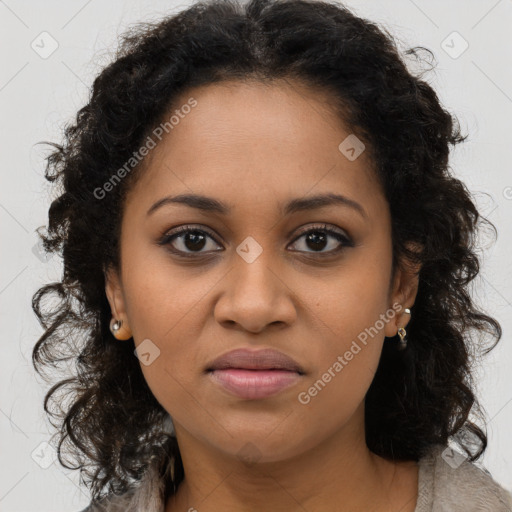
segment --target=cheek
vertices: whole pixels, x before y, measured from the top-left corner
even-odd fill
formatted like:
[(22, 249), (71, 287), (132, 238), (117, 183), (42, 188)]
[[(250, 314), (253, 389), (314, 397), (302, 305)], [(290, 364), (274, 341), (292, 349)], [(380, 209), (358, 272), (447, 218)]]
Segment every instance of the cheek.
[(157, 344), (172, 345), (176, 333), (186, 324), (190, 328), (187, 346), (195, 337), (194, 329), (199, 328), (200, 324), (191, 320), (197, 313), (206, 294), (215, 284), (214, 276), (209, 276), (207, 272), (196, 278), (189, 269), (180, 269), (171, 259), (165, 248), (153, 247), (147, 242), (136, 242), (138, 240), (127, 238), (123, 254), (123, 278), (127, 313), (136, 344), (147, 338), (151, 339)]
[[(368, 353), (368, 347), (377, 345), (377, 353), (384, 335), (383, 315), (389, 308), (389, 284), (391, 272), (391, 254), (384, 251), (373, 251), (369, 247), (354, 253), (342, 266), (330, 275), (318, 289), (310, 303), (310, 307), (314, 312), (314, 318), (323, 333), (321, 337), (329, 341), (319, 344), (325, 348), (328, 355), (331, 359), (334, 354), (341, 354), (350, 348), (352, 341), (359, 340), (361, 347), (367, 341), (369, 346), (363, 351)], [(301, 294), (306, 298), (313, 295), (305, 287)], [(392, 318), (395, 310), (391, 309), (387, 317)], [(322, 358), (324, 365), (329, 362)]]
[[(324, 343), (322, 353), (318, 353), (316, 371), (311, 375), (297, 393), (295, 410), (299, 417), (298, 423), (302, 425), (304, 429), (303, 435), (309, 438), (312, 431), (317, 436), (327, 437), (333, 434), (342, 426), (351, 424), (351, 419), (359, 408), (364, 407), (364, 398), (373, 380), (379, 362), (384, 336), (380, 331), (371, 336), (363, 330), (351, 328), (346, 330), (344, 334), (337, 337), (332, 336)], [(314, 438), (309, 441), (314, 444)]]
[[(142, 370), (150, 388), (157, 399), (170, 412), (169, 403), (164, 403), (164, 399), (172, 398), (173, 402), (190, 401), (191, 397), (186, 397), (186, 390), (194, 390), (195, 376), (204, 363), (200, 360), (201, 349), (198, 345), (204, 320), (200, 305), (195, 301), (186, 298), (175, 290), (167, 288), (162, 280), (155, 282), (145, 280), (143, 291), (131, 304), (132, 313), (130, 317), (135, 344), (141, 363)], [(143, 354), (149, 352), (150, 356), (144, 360)], [(149, 359), (149, 364), (143, 364)]]
[(205, 292), (202, 286), (192, 286), (189, 279), (183, 279), (176, 271), (172, 272), (171, 266), (160, 258), (151, 260), (150, 255), (136, 249), (126, 251), (127, 256), (123, 261), (124, 284), (126, 309), (143, 374), (155, 398), (168, 410), (171, 405), (165, 401), (170, 399), (174, 402), (191, 402), (190, 395), (187, 400), (185, 389), (194, 389), (190, 368), (198, 368), (201, 363), (197, 358), (200, 353), (196, 344), (200, 338), (201, 322), (199, 316), (201, 308), (200, 301)]
[(315, 361), (316, 370), (308, 381), (309, 386), (303, 388), (303, 399), (298, 401), (308, 410), (323, 417), (327, 411), (343, 423), (355, 410), (362, 401), (373, 379), (378, 366), (385, 337), (384, 332), (386, 323), (392, 321), (395, 313), (388, 303), (389, 283), (391, 268), (391, 247), (382, 239), (378, 252), (368, 247), (362, 250), (332, 277), (324, 288), (318, 292), (316, 302), (311, 304), (315, 312), (315, 340), (309, 346), (311, 361)]

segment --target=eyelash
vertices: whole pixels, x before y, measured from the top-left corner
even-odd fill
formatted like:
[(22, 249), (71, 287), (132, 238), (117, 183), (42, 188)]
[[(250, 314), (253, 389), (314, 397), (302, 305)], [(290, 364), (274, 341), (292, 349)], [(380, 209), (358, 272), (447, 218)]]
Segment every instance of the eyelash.
[[(171, 244), (179, 236), (190, 232), (194, 232), (207, 235), (220, 245), (216, 238), (209, 230), (202, 228), (201, 229), (190, 225), (185, 225), (177, 228), (172, 231), (165, 234), (157, 244), (167, 246), (172, 253), (184, 258), (197, 258), (197, 255), (205, 255), (208, 253), (196, 252), (186, 252), (174, 249)], [(354, 245), (351, 239), (345, 235), (339, 232), (329, 228), (326, 224), (313, 226), (303, 230), (298, 233), (297, 237), (293, 240), (292, 245), (296, 242), (303, 236), (315, 232), (322, 232), (331, 236), (344, 245), (337, 249), (325, 252), (305, 251), (309, 256), (318, 257), (331, 256), (340, 252), (347, 247), (353, 247)], [(298, 253), (303, 251), (294, 251)]]

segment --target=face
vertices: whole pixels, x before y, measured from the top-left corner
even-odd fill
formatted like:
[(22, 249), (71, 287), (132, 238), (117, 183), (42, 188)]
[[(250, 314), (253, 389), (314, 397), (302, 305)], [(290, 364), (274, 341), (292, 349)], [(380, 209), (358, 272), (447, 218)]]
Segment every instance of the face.
[[(196, 102), (150, 153), (143, 173), (128, 195), (122, 220), (120, 272), (109, 271), (106, 291), (115, 317), (127, 325), (141, 354), (141, 368), (153, 394), (173, 419), (179, 441), (193, 440), (226, 455), (236, 455), (252, 442), (261, 461), (278, 461), (302, 453), (341, 431), (361, 436), (364, 398), (376, 371), (385, 336), (393, 336), (407, 320), (395, 306), (410, 307), (417, 286), (413, 277), (400, 271), (392, 278), (391, 224), (388, 204), (378, 183), (366, 152), (349, 159), (338, 147), (351, 133), (329, 108), (329, 99), (299, 84), (282, 81), (271, 85), (234, 82), (195, 88), (182, 97), (182, 105), (192, 96)], [(285, 388), (261, 399), (237, 396), (216, 381), (206, 369), (215, 358), (237, 348), (276, 349), (298, 362), (304, 374), (294, 374)], [(205, 208), (213, 203), (190, 204), (168, 201), (152, 209), (161, 199), (185, 194), (205, 196), (223, 204), (225, 210)], [(342, 196), (347, 200), (308, 202), (302, 201), (327, 194)]]

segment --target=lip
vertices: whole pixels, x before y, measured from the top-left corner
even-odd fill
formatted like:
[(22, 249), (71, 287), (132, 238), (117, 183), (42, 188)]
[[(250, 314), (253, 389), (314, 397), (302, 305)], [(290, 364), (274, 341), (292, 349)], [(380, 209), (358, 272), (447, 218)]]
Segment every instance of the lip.
[(287, 370), (251, 370), (243, 369), (229, 368), (214, 370), (209, 372), (210, 378), (216, 383), (220, 385), (228, 392), (241, 398), (249, 400), (262, 399), (278, 393), (291, 386), (297, 383), (303, 377), (298, 372)]
[(275, 394), (297, 383), (306, 372), (299, 363), (285, 354), (273, 349), (267, 349), (251, 350), (243, 348), (234, 350), (220, 356), (207, 366), (206, 371), (211, 379), (230, 393), (244, 399), (261, 399)]
[(295, 360), (283, 353), (269, 348), (265, 349), (253, 350), (243, 348), (233, 350), (218, 357), (207, 366), (206, 371), (231, 369), (230, 368), (250, 370), (285, 370), (301, 374), (305, 373), (304, 369)]

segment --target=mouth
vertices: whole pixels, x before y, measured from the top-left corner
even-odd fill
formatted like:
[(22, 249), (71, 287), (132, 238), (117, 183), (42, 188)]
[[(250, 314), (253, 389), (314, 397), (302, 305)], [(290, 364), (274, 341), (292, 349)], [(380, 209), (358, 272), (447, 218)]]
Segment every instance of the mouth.
[(205, 371), (215, 384), (220, 386), (227, 392), (240, 398), (252, 400), (265, 398), (276, 394), (299, 382), (306, 373), (303, 367), (290, 357), (273, 349), (266, 349), (255, 351), (244, 349), (237, 349), (221, 356), (208, 365)]

